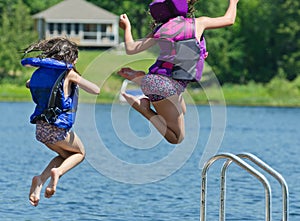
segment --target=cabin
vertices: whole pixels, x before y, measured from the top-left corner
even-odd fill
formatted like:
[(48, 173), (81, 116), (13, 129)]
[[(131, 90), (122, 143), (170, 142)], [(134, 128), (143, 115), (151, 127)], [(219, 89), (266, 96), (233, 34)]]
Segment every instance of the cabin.
[(53, 37), (64, 36), (75, 42), (80, 46), (85, 47), (109, 47), (116, 46), (119, 42), (119, 37), (118, 16), (110, 12), (84, 0), (65, 0), (49, 8), (34, 15), (35, 25), (39, 35), (39, 39), (48, 39)]

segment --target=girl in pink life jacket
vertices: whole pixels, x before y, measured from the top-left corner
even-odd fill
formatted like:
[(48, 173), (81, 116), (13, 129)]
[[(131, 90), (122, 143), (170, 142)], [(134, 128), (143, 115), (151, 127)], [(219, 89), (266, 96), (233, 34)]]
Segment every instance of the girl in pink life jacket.
[[(226, 27), (234, 24), (236, 16), (237, 6), (239, 0), (229, 0), (229, 5), (224, 15), (216, 18), (203, 16), (196, 18), (187, 18), (188, 10), (192, 10), (194, 5), (197, 0), (154, 0), (149, 6), (151, 14), (156, 23), (160, 24), (155, 30), (143, 39), (135, 41), (132, 36), (130, 22), (126, 14), (120, 14), (119, 25), (124, 31), (124, 41), (127, 54), (136, 54), (158, 44), (161, 50), (158, 59), (149, 69), (148, 75), (141, 71), (136, 71), (129, 68), (122, 68), (117, 74), (140, 85), (147, 98), (136, 99), (134, 96), (124, 93), (122, 94), (130, 105), (148, 119), (166, 139), (169, 143), (178, 144), (183, 140), (185, 135), (184, 120), (184, 115), (186, 108), (182, 95), (188, 83), (192, 81), (200, 81), (204, 60), (207, 56), (205, 41), (203, 34), (205, 30)], [(150, 108), (150, 101), (154, 108)], [(190, 57), (187, 59), (183, 58)]]

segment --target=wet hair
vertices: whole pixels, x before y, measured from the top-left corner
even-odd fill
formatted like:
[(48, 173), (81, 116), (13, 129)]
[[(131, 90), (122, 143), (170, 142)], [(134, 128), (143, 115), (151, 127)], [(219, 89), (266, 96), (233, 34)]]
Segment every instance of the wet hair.
[(46, 39), (30, 45), (23, 51), (24, 55), (24, 56), (29, 53), (34, 52), (40, 52), (40, 54), (36, 57), (43, 58), (52, 58), (60, 61), (64, 61), (66, 63), (70, 63), (72, 64), (78, 57), (78, 47), (75, 43), (64, 37), (55, 37), (57, 38)]

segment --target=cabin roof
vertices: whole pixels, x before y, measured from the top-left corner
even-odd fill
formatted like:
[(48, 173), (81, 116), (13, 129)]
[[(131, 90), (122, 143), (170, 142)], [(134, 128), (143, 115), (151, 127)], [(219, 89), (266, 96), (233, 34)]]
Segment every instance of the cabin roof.
[(84, 0), (65, 0), (49, 8), (34, 15), (33, 14), (33, 18), (39, 19), (52, 20), (108, 20), (116, 20), (118, 16), (110, 12), (95, 5)]

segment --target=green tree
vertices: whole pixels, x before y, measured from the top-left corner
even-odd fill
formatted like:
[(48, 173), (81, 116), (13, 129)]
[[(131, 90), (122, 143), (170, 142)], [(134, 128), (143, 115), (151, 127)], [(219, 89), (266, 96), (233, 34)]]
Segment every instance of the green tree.
[[(21, 69), (20, 62), (21, 55), (20, 51), (35, 39), (37, 36), (33, 30), (33, 21), (29, 13), (29, 8), (20, 0), (19, 0), (14, 4), (8, 4), (3, 7), (0, 22), (0, 53), (0, 80), (6, 77), (7, 79), (8, 77), (12, 78), (16, 77), (18, 73)], [(15, 2), (14, 0), (9, 3)]]
[(257, 0), (252, 0), (250, 1), (242, 1), (240, 5), (240, 11), (239, 15), (241, 23), (241, 30), (238, 37), (243, 40), (243, 50), (244, 54), (241, 71), (246, 72), (245, 77), (246, 81), (253, 80), (259, 82), (267, 82), (273, 78), (276, 74), (276, 70), (278, 49), (275, 44), (276, 34), (276, 28), (277, 24), (276, 19), (280, 10), (278, 7), (278, 2), (267, 0), (263, 1)]
[[(219, 29), (207, 30), (204, 33), (205, 39), (206, 37), (207, 48), (209, 55), (206, 61), (212, 68), (221, 83), (228, 82), (243, 82), (245, 78), (239, 69), (242, 63), (241, 58), (244, 54), (241, 39), (237, 37), (240, 31), (240, 20), (238, 17), (236, 23), (232, 26), (224, 28)], [(195, 5), (197, 12), (196, 10), (195, 17), (203, 16), (216, 17), (224, 15), (228, 5), (228, 1), (218, 1), (218, 4), (213, 3), (210, 1), (201, 1)]]
[[(236, 83), (246, 83), (253, 80), (257, 82), (267, 82), (277, 75), (279, 69), (285, 72), (293, 67), (299, 57), (299, 46), (290, 46), (291, 44), (295, 45), (299, 36), (299, 2), (276, 0), (278, 1), (267, 0), (263, 1), (257, 0), (250, 1), (240, 1), (238, 5), (237, 20), (233, 26), (217, 30), (208, 30), (204, 33), (207, 38), (208, 50), (210, 54), (207, 61), (212, 67), (219, 79), (221, 83), (227, 82)], [(197, 6), (200, 15), (205, 15), (213, 17), (223, 15), (226, 9), (228, 1), (218, 1), (217, 5), (209, 1), (201, 1)], [(285, 29), (278, 29), (280, 23)], [(294, 70), (290, 70), (291, 74), (296, 72)], [(287, 56), (291, 52), (293, 56)], [(279, 31), (283, 36), (278, 35)]]
[(44, 10), (45, 10), (50, 7), (62, 1), (63, 0), (23, 0), (24, 4), (25, 4), (30, 8), (30, 12), (32, 15)]
[(153, 1), (149, 0), (148, 1), (142, 0), (113, 0), (115, 1), (107, 0), (87, 0), (90, 2), (109, 11), (115, 13), (113, 14), (119, 15), (125, 13), (127, 14), (131, 22), (133, 29), (132, 27), (133, 36), (136, 38), (140, 38), (144, 37), (151, 31), (150, 29), (151, 21), (151, 17), (148, 12), (148, 5)]
[(300, 18), (300, 1), (287, 0), (282, 2), (280, 6), (281, 11), (278, 15), (279, 23), (278, 27), (276, 31), (277, 31), (276, 45), (278, 45), (279, 49), (277, 64), (278, 64), (278, 74), (283, 75), (289, 80), (295, 79), (300, 73), (300, 22), (299, 24)]
[[(236, 23), (233, 26), (225, 28), (205, 31), (205, 35), (209, 54), (207, 61), (217, 75), (220, 82), (241, 83), (246, 83), (250, 81), (263, 82), (267, 82), (275, 76), (285, 77), (289, 80), (292, 80), (299, 75), (300, 65), (300, 35), (300, 2), (292, 0), (250, 0), (252, 1), (241, 0), (239, 3)], [(33, 29), (34, 25), (32, 15), (62, 1), (62, 0), (0, 0), (0, 80), (7, 77), (13, 77), (17, 75), (21, 67), (19, 63), (21, 55), (18, 51), (37, 39), (37, 34)], [(117, 15), (124, 13), (128, 15), (131, 21), (134, 38), (141, 38), (147, 35), (151, 31), (150, 27), (151, 17), (148, 12), (148, 6), (152, 0), (86, 0)], [(223, 0), (205, 1), (199, 0), (196, 6), (196, 17), (204, 15), (205, 16), (215, 17), (223, 15), (228, 5), (228, 0)], [(120, 35), (124, 34), (121, 30)]]

